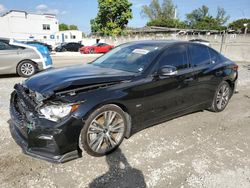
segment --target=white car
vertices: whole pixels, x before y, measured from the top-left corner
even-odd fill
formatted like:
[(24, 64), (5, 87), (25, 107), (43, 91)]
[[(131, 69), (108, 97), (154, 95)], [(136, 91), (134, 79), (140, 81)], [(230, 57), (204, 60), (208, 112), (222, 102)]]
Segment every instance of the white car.
[(10, 39), (8, 39), (0, 38), (0, 75), (3, 74), (17, 74), (20, 76), (25, 77), (29, 77), (33, 75), (39, 71), (47, 69), (51, 67), (52, 67), (52, 60), (46, 47), (38, 44), (26, 44)]

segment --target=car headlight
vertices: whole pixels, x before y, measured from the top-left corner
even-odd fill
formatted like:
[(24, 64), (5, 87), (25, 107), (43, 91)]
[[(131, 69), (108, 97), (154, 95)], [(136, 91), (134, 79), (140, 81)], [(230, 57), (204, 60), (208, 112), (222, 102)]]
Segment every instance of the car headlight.
[(59, 105), (54, 104), (53, 105), (49, 105), (41, 108), (40, 111), (40, 113), (44, 115), (46, 119), (56, 122), (61, 119), (67, 116), (71, 113), (77, 110), (77, 108), (81, 105), (77, 104), (57, 104)]

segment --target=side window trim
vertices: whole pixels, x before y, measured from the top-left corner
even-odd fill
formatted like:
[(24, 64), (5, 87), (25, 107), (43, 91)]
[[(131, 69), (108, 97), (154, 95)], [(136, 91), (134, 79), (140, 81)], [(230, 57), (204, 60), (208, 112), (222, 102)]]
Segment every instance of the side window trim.
[[(157, 61), (157, 65), (158, 69), (159, 69), (161, 65), (160, 64), (161, 59), (165, 54), (166, 53), (168, 52), (166, 51), (177, 47), (184, 46), (186, 54), (186, 61), (187, 59), (186, 64), (187, 67), (186, 68), (178, 69), (178, 72), (184, 70), (191, 68), (190, 64), (190, 62), (191, 64), (189, 55), (188, 51), (188, 47), (187, 44), (175, 44), (177, 45), (169, 46), (171, 47), (165, 49), (160, 56)], [(167, 53), (166, 55), (168, 55)]]
[(5, 42), (1, 41), (0, 42), (4, 48), (2, 49), (0, 49), (1, 50), (11, 50), (15, 49), (13, 46)]
[(197, 64), (196, 67), (192, 56), (191, 49), (190, 50), (191, 46), (200, 46), (204, 47), (203, 46), (199, 44), (189, 44), (188, 46), (188, 50), (187, 48), (189, 55), (190, 59), (190, 63), (191, 67), (195, 68), (194, 69), (198, 68), (199, 69), (201, 67), (207, 66), (211, 64), (211, 56), (209, 50), (210, 49), (206, 46), (204, 46), (206, 48), (209, 58), (209, 63), (205, 63)]
[(217, 51), (211, 48), (208, 48), (209, 52), (210, 60), (212, 64), (214, 60), (213, 59), (211, 52), (213, 52), (216, 56), (215, 55), (216, 59), (214, 63), (217, 63), (219, 59), (219, 55)]

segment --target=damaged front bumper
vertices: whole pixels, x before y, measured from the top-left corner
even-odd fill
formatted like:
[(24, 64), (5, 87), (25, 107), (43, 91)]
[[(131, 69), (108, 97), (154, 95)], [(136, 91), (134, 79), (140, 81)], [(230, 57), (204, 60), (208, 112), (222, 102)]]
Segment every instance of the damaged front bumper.
[(22, 149), (24, 153), (32, 156), (38, 158), (57, 163), (62, 163), (76, 158), (81, 157), (81, 151), (78, 147), (78, 142), (79, 136), (82, 126), (82, 121), (78, 119), (73, 116), (68, 117), (60, 122), (53, 122), (43, 118), (39, 118), (32, 110), (33, 109), (26, 108), (26, 102), (19, 98), (16, 91), (14, 91), (11, 96), (10, 107), (11, 122), (10, 123), (10, 131), (12, 136), (17, 143)]

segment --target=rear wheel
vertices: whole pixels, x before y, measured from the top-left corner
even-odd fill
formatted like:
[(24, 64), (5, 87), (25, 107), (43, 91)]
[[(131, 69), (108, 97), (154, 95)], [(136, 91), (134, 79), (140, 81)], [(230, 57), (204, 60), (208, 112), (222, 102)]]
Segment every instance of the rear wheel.
[(112, 152), (117, 148), (118, 148), (122, 141), (123, 141), (127, 126), (127, 120), (124, 111), (116, 105), (106, 105), (98, 109), (93, 112), (86, 121), (84, 126), (80, 134), (79, 141), (79, 147), (84, 150), (89, 154), (93, 156), (102, 156)]
[(219, 112), (223, 111), (226, 107), (228, 103), (232, 93), (232, 90), (228, 82), (224, 81), (222, 82), (221, 82), (216, 91), (210, 110), (214, 112)]
[(90, 49), (89, 52), (89, 54), (93, 54), (94, 53), (94, 49)]
[(17, 72), (19, 76), (24, 77), (29, 77), (35, 74), (37, 71), (35, 64), (32, 61), (26, 60), (24, 61), (23, 61), (20, 63), (19, 64), (17, 68)]

